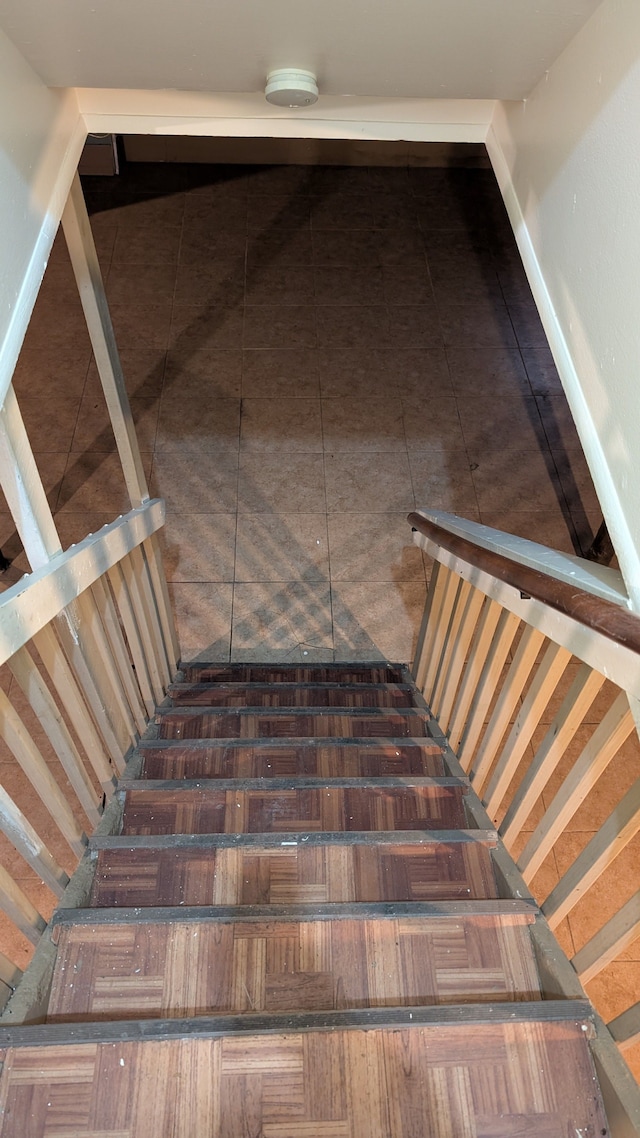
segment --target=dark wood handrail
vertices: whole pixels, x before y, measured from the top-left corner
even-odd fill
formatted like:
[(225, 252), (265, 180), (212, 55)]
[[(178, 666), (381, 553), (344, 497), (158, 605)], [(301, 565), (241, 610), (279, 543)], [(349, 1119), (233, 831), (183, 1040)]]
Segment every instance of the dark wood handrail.
[(499, 580), (517, 589), (527, 596), (541, 602), (632, 651), (640, 654), (640, 617), (612, 602), (593, 595), (584, 590), (555, 578), (539, 570), (531, 568), (503, 555), (483, 548), (470, 539), (464, 538), (425, 518), (417, 512), (411, 512), (407, 519), (413, 528), (437, 544)]

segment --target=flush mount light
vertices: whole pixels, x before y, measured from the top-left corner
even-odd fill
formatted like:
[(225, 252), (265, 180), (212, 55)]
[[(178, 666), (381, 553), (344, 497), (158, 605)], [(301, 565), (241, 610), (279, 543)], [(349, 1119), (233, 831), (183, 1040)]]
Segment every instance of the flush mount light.
[(266, 100), (275, 106), (295, 108), (301, 108), (314, 104), (318, 98), (318, 88), (315, 75), (309, 71), (297, 69), (279, 69), (268, 73), (265, 93)]

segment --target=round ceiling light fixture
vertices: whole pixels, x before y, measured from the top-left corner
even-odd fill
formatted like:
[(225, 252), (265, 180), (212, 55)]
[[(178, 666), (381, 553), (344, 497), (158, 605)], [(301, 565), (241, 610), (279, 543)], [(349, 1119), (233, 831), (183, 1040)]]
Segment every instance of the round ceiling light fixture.
[(318, 100), (318, 88), (315, 75), (311, 72), (304, 70), (287, 68), (272, 71), (268, 74), (265, 95), (268, 102), (278, 107), (300, 108), (310, 106)]

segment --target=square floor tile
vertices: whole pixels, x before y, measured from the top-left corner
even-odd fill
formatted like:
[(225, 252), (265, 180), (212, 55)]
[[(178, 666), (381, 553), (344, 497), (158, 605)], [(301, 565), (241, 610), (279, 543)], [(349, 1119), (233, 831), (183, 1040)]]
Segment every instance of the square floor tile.
[(322, 416), (325, 451), (334, 453), (347, 452), (352, 455), (364, 451), (392, 451), (404, 447), (405, 443), (402, 409), (398, 400), (371, 398), (365, 401), (355, 398), (322, 399)]
[(317, 356), (315, 350), (277, 349), (255, 349), (243, 353), (242, 393), (244, 397), (281, 398), (312, 398), (320, 394)]
[(183, 401), (192, 400), (197, 403), (202, 399), (240, 398), (242, 386), (242, 353), (238, 350), (194, 350), (168, 352), (164, 382), (164, 393), (167, 398), (179, 394)]
[(374, 266), (321, 266), (314, 269), (315, 303), (319, 305), (367, 305), (384, 303), (385, 297), (382, 270)]
[(237, 449), (239, 443), (240, 421), (240, 399), (194, 398), (186, 402), (179, 390), (172, 388), (162, 397), (158, 421), (156, 444), (158, 450), (165, 451), (179, 449), (212, 451)]
[(243, 317), (243, 308), (211, 303), (207, 305), (189, 305), (185, 304), (174, 307), (171, 320), (169, 343), (172, 350), (182, 352), (196, 350), (229, 349), (240, 349), (242, 345)]
[(481, 346), (469, 347), (449, 346), (446, 352), (450, 370), (452, 384), (456, 395), (483, 396), (489, 400), (504, 396), (512, 396), (521, 391), (526, 395), (531, 394), (531, 389), (520, 352), (515, 348), (497, 346), (491, 347)]
[[(86, 512), (111, 513), (113, 518), (122, 513), (126, 513), (131, 507), (118, 452), (85, 452), (69, 454), (61, 486), (57, 506), (58, 511), (75, 513)], [(148, 478), (151, 465), (151, 454), (143, 454), (143, 467)]]
[(314, 299), (314, 270), (310, 265), (302, 266), (273, 267), (267, 264), (252, 266), (247, 273), (245, 301), (247, 305), (289, 305), (312, 304)]
[(438, 313), (435, 302), (406, 305), (394, 304), (388, 306), (389, 346), (397, 348), (439, 348), (442, 342), (442, 338)]
[(247, 245), (247, 268), (248, 272), (267, 267), (281, 272), (292, 266), (309, 267), (312, 263), (312, 238), (309, 230), (282, 229), (272, 233), (250, 235)]
[(121, 227), (117, 234), (112, 253), (112, 264), (139, 265), (161, 265), (177, 263), (181, 237), (180, 227), (172, 227), (156, 224), (138, 228)]
[(377, 266), (380, 262), (378, 247), (378, 234), (376, 230), (354, 230), (342, 231), (314, 230), (312, 234), (313, 250), (313, 263), (317, 266), (343, 266), (348, 267)]
[(301, 582), (265, 583), (235, 584), (234, 599), (232, 650), (257, 648), (263, 650), (268, 647), (280, 651), (289, 651), (303, 645), (315, 648), (333, 649), (331, 595), (329, 587), (319, 587), (317, 583), (311, 585)]
[[(135, 348), (122, 347), (119, 352), (120, 360), (127, 390), (130, 397), (151, 398), (159, 395), (162, 389), (165, 375), (166, 353), (163, 348), (151, 348), (147, 347)], [(95, 361), (89, 367), (84, 395), (91, 391), (102, 391), (102, 386)]]
[(410, 663), (413, 658), (426, 598), (426, 584), (418, 580), (405, 582), (339, 583), (332, 588), (335, 650), (337, 660), (385, 659)]
[(458, 304), (439, 304), (443, 340), (447, 347), (492, 347), (503, 348), (516, 347), (517, 343), (512, 323), (505, 305), (500, 301), (496, 300), (492, 302), (475, 302), (471, 305)]
[(178, 582), (233, 582), (234, 576), (236, 521), (235, 514), (225, 513), (195, 514), (178, 514), (170, 511), (167, 516), (166, 524), (160, 532), (160, 537), (166, 574), (169, 581)]
[(315, 310), (313, 306), (287, 305), (272, 306), (268, 305), (246, 307), (245, 311), (243, 344), (245, 349), (258, 348), (291, 349), (311, 348), (316, 346), (316, 331)]
[(327, 509), (329, 513), (364, 512), (410, 512), (414, 507), (413, 487), (406, 452), (399, 449), (397, 453), (386, 452), (351, 454), (326, 454), (325, 459)]
[(29, 384), (21, 383), (16, 386), (16, 393), (25, 428), (32, 448), (37, 451), (50, 448), (63, 452), (70, 448), (77, 422), (82, 400), (80, 395), (54, 387), (34, 376)]
[(163, 264), (112, 264), (107, 279), (106, 287), (109, 304), (149, 304), (173, 300), (176, 278), (176, 266)]
[(551, 460), (548, 465), (540, 451), (523, 452), (498, 450), (487, 453), (471, 472), (480, 510), (500, 508), (515, 512), (526, 512), (547, 510), (555, 514), (564, 500), (560, 484)]
[[(22, 410), (24, 397), (28, 398), (30, 394), (37, 400), (57, 384), (57, 395), (64, 398), (81, 397), (92, 358), (90, 346), (79, 349), (73, 346), (60, 347), (53, 354), (50, 350), (30, 346), (29, 330), (14, 372), (13, 382)], [(60, 376), (64, 375), (64, 385), (60, 384)]]
[(244, 398), (242, 402), (241, 446), (244, 451), (301, 452), (323, 452), (321, 406), (319, 399), (273, 398)]
[(473, 519), (477, 519), (478, 509), (475, 487), (466, 457), (456, 454), (409, 450), (409, 460), (416, 504), (418, 508), (429, 509), (437, 509), (458, 514)]
[(319, 582), (329, 580), (327, 522), (326, 513), (306, 514), (301, 512), (292, 514), (240, 514), (238, 518), (236, 547), (235, 578), (236, 582), (291, 581)]
[[(70, 448), (73, 452), (92, 451), (109, 451), (116, 450), (116, 443), (108, 410), (102, 392), (93, 390), (84, 395), (77, 413), (77, 420)], [(155, 445), (159, 410), (159, 401), (157, 397), (147, 398), (132, 397), (129, 402), (139, 446), (146, 451), (152, 451)]]
[(110, 312), (117, 344), (120, 350), (127, 349), (137, 350), (144, 348), (167, 349), (170, 337), (172, 299), (158, 303), (141, 303), (137, 301), (130, 304), (109, 302)]
[(183, 227), (179, 258), (181, 265), (203, 264), (207, 265), (220, 261), (230, 267), (243, 267), (247, 246), (247, 240), (244, 232), (230, 232), (218, 229), (211, 229), (190, 219)]
[(152, 495), (165, 498), (168, 510), (186, 514), (236, 513), (238, 501), (238, 451), (224, 451), (208, 452), (184, 447), (170, 452), (156, 452), (154, 456), (151, 484)]
[(493, 400), (476, 396), (459, 396), (458, 407), (467, 453), (471, 462), (481, 462), (485, 454), (499, 446), (502, 450), (534, 451), (538, 449), (550, 458), (548, 445), (534, 397), (516, 395)]
[(332, 582), (345, 581), (358, 582), (418, 580), (425, 581), (422, 551), (413, 544), (411, 529), (404, 515), (389, 513), (346, 513), (330, 515), (328, 521)]
[(326, 511), (326, 504), (324, 482), (324, 463), (322, 455), (313, 453), (292, 453), (282, 454), (241, 452), (240, 459), (238, 498), (239, 513), (275, 513), (288, 514), (294, 512), (315, 513)]
[(182, 659), (187, 660), (228, 661), (230, 653), (233, 584), (201, 583), (172, 583), (169, 587), (174, 612)]
[(547, 346), (536, 348), (522, 348), (522, 357), (530, 384), (534, 395), (564, 395), (563, 387), (553, 357), (549, 348)]
[(317, 322), (318, 346), (322, 348), (349, 348), (364, 349), (390, 347), (388, 313), (385, 305), (342, 307), (338, 305), (318, 306), (316, 318)]
[(412, 451), (436, 451), (445, 462), (445, 456), (458, 454), (462, 458), (465, 453), (465, 442), (460, 421), (458, 402), (453, 396), (437, 395), (430, 398), (426, 396), (409, 396), (401, 400), (407, 448)]
[(191, 305), (229, 306), (241, 305), (244, 297), (245, 281), (244, 253), (242, 256), (216, 259), (206, 263), (196, 262), (182, 264), (178, 267), (175, 284), (174, 306)]
[(395, 392), (395, 376), (389, 366), (393, 361), (393, 354), (383, 349), (353, 348), (322, 348), (317, 351), (321, 393), (324, 398), (358, 398), (363, 402), (371, 398), (388, 396)]

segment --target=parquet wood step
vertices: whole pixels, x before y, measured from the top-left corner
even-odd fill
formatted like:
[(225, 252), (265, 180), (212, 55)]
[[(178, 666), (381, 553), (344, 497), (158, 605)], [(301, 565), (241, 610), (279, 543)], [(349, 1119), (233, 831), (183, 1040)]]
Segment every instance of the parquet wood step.
[(540, 1020), (404, 1026), (249, 1034), (187, 1034), (182, 1020), (175, 1023), (182, 1036), (6, 1047), (0, 1053), (0, 1138), (156, 1138), (160, 1135), (214, 1135), (218, 1138), (258, 1135), (262, 1138), (473, 1138), (562, 1138), (608, 1134), (608, 1126), (596, 1083), (587, 1040), (591, 1026), (588, 1019), (547, 1020), (541, 1015)]
[(257, 1012), (276, 1013), (511, 1000), (533, 1000), (542, 998), (528, 928), (532, 915), (467, 915), (463, 917), (418, 917), (300, 921), (294, 920), (176, 921), (168, 923), (69, 925), (58, 929), (58, 949), (47, 1021), (115, 1019), (238, 1014)]
[(143, 757), (142, 777), (152, 779), (207, 778), (257, 778), (302, 777), (337, 778), (341, 777), (372, 778), (395, 776), (439, 777), (445, 773), (440, 745), (423, 739), (387, 741), (354, 739), (347, 743), (315, 743), (303, 739), (283, 741), (275, 739), (270, 741), (255, 741), (244, 743), (226, 740), (218, 744), (195, 739), (187, 746), (167, 741), (146, 740), (140, 747)]
[(255, 663), (222, 664), (195, 663), (182, 665), (182, 673), (187, 683), (276, 683), (285, 682), (303, 684), (314, 683), (375, 684), (398, 683), (406, 682), (407, 668), (399, 664), (292, 664), (272, 665)]
[(126, 790), (122, 828), (122, 834), (270, 833), (439, 829), (451, 830), (466, 827), (462, 786), (430, 786), (417, 787), (326, 787), (237, 790), (188, 789)]
[(160, 737), (168, 739), (241, 738), (256, 740), (262, 738), (296, 738), (305, 737), (309, 739), (336, 738), (411, 738), (428, 737), (429, 714), (418, 710), (353, 709), (340, 712), (329, 708), (310, 711), (303, 709), (246, 709), (237, 711), (180, 707), (176, 709), (160, 710), (156, 716)]
[(386, 684), (333, 685), (329, 684), (303, 684), (282, 682), (277, 684), (243, 683), (183, 683), (170, 685), (167, 693), (174, 705), (246, 707), (335, 707), (381, 708), (413, 707), (418, 697), (415, 688), (410, 685)]
[(90, 904), (97, 906), (253, 905), (375, 901), (416, 901), (496, 898), (497, 891), (489, 847), (482, 840), (451, 839), (443, 834), (409, 842), (404, 838), (389, 840), (331, 840), (315, 835), (289, 843), (266, 842), (264, 837), (242, 843), (226, 838), (227, 845), (200, 838), (172, 844), (171, 839), (104, 839), (99, 851)]

